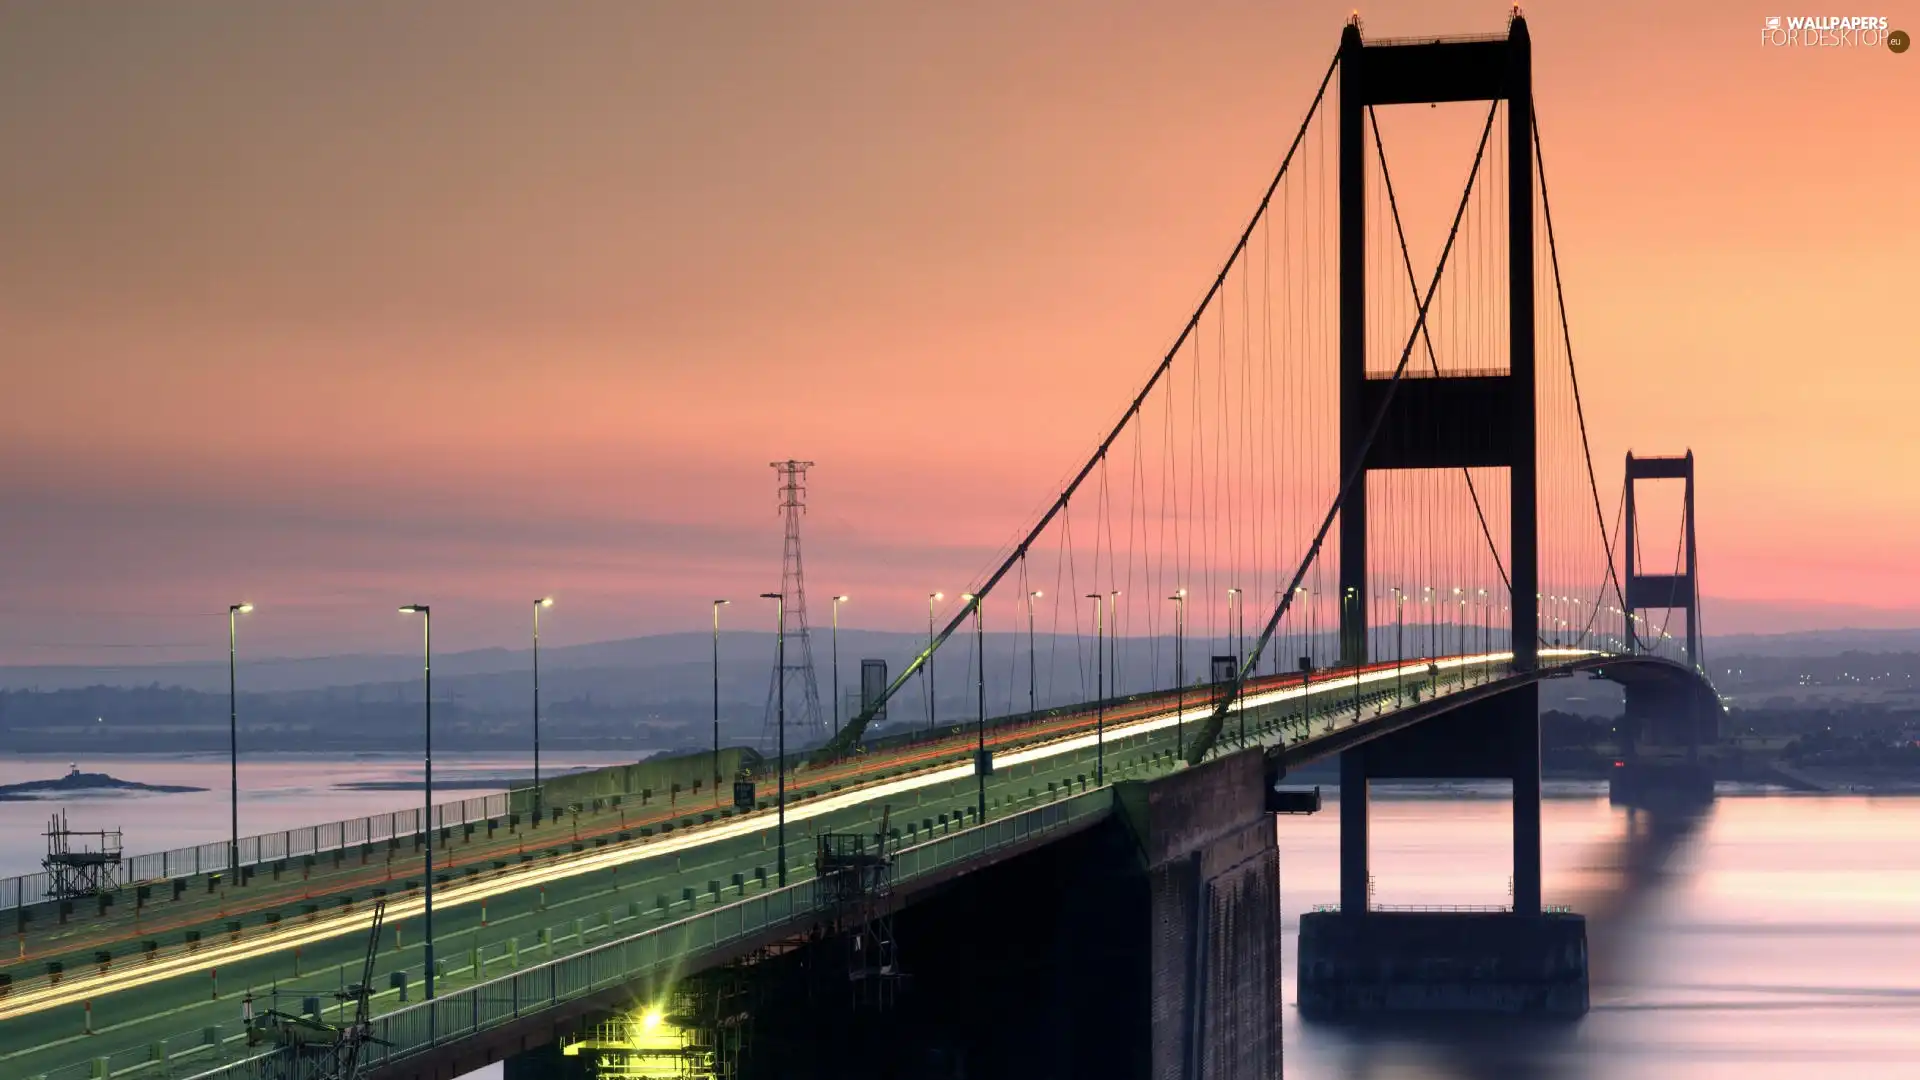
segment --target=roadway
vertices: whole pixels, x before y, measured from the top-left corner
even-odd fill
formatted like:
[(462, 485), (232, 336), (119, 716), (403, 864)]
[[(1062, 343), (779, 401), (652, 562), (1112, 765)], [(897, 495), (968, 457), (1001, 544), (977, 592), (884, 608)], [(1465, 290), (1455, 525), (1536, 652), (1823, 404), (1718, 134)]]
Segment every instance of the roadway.
[[(0, 1076), (55, 1079), (184, 1075), (243, 1054), (242, 1000), (250, 997), (255, 1011), (340, 1013), (336, 993), (359, 978), (375, 890), (385, 890), (387, 921), (376, 962), (374, 1009), (381, 1013), (420, 999), (423, 959), (417, 850), (376, 864), (329, 866), (325, 858), (302, 881), (264, 882), (154, 905), (153, 912), (110, 912), (36, 939), (0, 1004)], [(671, 807), (606, 806), (567, 823), (457, 834), (435, 881), (436, 989), (443, 993), (776, 886), (773, 809), (739, 813), (681, 800)], [(977, 794), (971, 758), (976, 736), (971, 727), (790, 775), (787, 818), (790, 881), (810, 876), (816, 833), (876, 831), (884, 813), (901, 844), (973, 825)], [(1394, 710), (1397, 686), (1429, 685), (1409, 660), (1402, 675), (1393, 664), (1374, 665), (1359, 674), (1321, 673), (1304, 689), (1295, 674), (1250, 683), (1241, 703), (1251, 744), (1302, 746)], [(990, 818), (1087, 790), (1096, 771), (1093, 709), (987, 728), (996, 766), (987, 786)], [(1113, 703), (1105, 717), (1108, 782), (1150, 776), (1178, 767), (1173, 749), (1211, 707), (1195, 693), (1179, 715), (1168, 691)], [(1478, 682), (1504, 664), (1504, 654), (1438, 660), (1440, 693)], [(43, 961), (53, 955), (73, 959), (57, 981), (46, 977)], [(1237, 746), (1238, 722), (1229, 721), (1222, 749)], [(772, 785), (762, 785), (760, 806), (769, 805)], [(96, 950), (111, 954), (105, 966), (92, 962)]]

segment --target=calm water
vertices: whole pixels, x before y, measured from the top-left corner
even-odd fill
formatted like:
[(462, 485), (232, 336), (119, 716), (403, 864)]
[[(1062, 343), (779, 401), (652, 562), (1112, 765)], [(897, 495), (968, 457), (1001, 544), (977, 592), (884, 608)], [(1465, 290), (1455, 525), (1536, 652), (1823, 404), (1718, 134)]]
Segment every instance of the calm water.
[[(1836, 1075), (1920, 1078), (1920, 797), (1725, 796), (1691, 829), (1611, 809), (1599, 786), (1557, 785), (1545, 805), (1546, 900), (1589, 913), (1594, 968), (1591, 1015), (1567, 1032), (1526, 1037), (1511, 1031), (1362, 1037), (1299, 1022), (1290, 1002), (1298, 915), (1337, 898), (1337, 799), (1319, 816), (1279, 818), (1286, 936), (1286, 1076), (1291, 1080), (1628, 1080), (1786, 1080)], [(1388, 793), (1373, 802), (1375, 899), (1386, 904), (1504, 903), (1508, 897), (1510, 807), (1499, 787), (1456, 786), (1441, 791)], [(0, 804), (0, 875), (38, 869), (46, 817), (64, 805), (75, 828), (122, 827), (131, 852), (218, 841), (226, 831), (225, 762), (214, 758), (95, 757), (77, 763), (124, 779), (211, 787), (205, 794), (125, 794)], [(340, 782), (418, 780), (418, 762), (390, 757), (355, 759), (265, 758), (243, 767), (242, 831), (265, 831), (411, 806), (408, 792), (341, 790)], [(492, 789), (499, 777), (521, 775), (522, 762), (502, 757), (452, 755), (436, 761), (436, 774)], [(0, 759), (0, 783), (51, 777), (66, 771), (67, 758)], [(582, 755), (554, 761), (552, 767), (604, 764), (615, 755)]]
[[(141, 783), (206, 787), (210, 791), (173, 794), (106, 792), (0, 802), (0, 877), (41, 870), (48, 817), (64, 808), (71, 829), (121, 829), (126, 853), (141, 854), (224, 840), (230, 834), (229, 762), (222, 756), (94, 756), (81, 759), (35, 755), (0, 756), (0, 784), (58, 778), (74, 763), (83, 770)], [(419, 806), (418, 791), (343, 789), (346, 783), (421, 782), (419, 759), (384, 755), (350, 759), (289, 756), (242, 759), (241, 770), (240, 830), (246, 836)], [(446, 754), (435, 758), (436, 802), (503, 790), (507, 779), (524, 777), (532, 771), (525, 757)], [(634, 754), (543, 755), (543, 772), (633, 760)]]
[[(1512, 1032), (1360, 1038), (1300, 1021), (1291, 1006), (1298, 915), (1316, 903), (1337, 901), (1337, 813), (1280, 819), (1287, 960), (1286, 1076), (1291, 1080), (1383, 1080), (1387, 1078), (1757, 1080), (1920, 1075), (1920, 797), (1722, 796), (1694, 830), (1668, 835), (1672, 820), (1648, 821), (1608, 807), (1602, 787), (1554, 790), (1544, 809), (1546, 900), (1589, 913), (1593, 960), (1592, 1013), (1568, 1032), (1526, 1038)], [(1380, 903), (1503, 903), (1510, 870), (1510, 805), (1497, 788), (1470, 799), (1375, 799), (1372, 813), (1375, 896)]]

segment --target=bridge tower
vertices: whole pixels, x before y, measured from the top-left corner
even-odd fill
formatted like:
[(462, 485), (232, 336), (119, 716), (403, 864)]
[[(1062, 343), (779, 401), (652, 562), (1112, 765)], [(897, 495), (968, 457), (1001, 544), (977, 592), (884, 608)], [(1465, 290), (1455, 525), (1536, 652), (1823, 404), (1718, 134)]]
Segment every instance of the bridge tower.
[[(1695, 522), (1694, 458), (1690, 450), (1681, 456), (1637, 456), (1629, 450), (1625, 459), (1624, 501), (1625, 507), (1625, 547), (1624, 599), (1629, 616), (1660, 608), (1685, 612), (1684, 663), (1699, 669), (1705, 664), (1701, 649)], [(1628, 685), (1622, 753), (1631, 757), (1632, 743), (1644, 735), (1647, 742), (1664, 747), (1684, 747), (1692, 757), (1702, 744), (1718, 739), (1718, 702), (1696, 692), (1681, 696)], [(1641, 565), (1636, 487), (1639, 480), (1679, 479), (1684, 482), (1679, 565), (1671, 573), (1645, 573)], [(1651, 651), (1658, 644), (1643, 637), (1634, 618), (1627, 619), (1629, 652)]]
[(769, 464), (779, 473), (779, 506), (785, 521), (782, 581), (781, 631), (788, 641), (785, 668), (776, 658), (769, 690), (763, 739), (772, 745), (780, 718), (775, 705), (784, 679), (790, 692), (787, 696), (786, 726), (804, 738), (824, 736), (827, 732), (820, 701), (810, 639), (800, 533), (801, 519), (805, 510), (807, 470), (815, 463), (790, 459)]
[[(1686, 612), (1685, 660), (1689, 665), (1700, 666), (1697, 570), (1694, 505), (1694, 460), (1690, 449), (1682, 456), (1637, 456), (1629, 450), (1625, 459), (1625, 600), (1630, 615), (1653, 609), (1672, 609)], [(1639, 533), (1636, 500), (1636, 481), (1644, 479), (1680, 479), (1684, 481), (1682, 533), (1681, 540), (1683, 569), (1680, 573), (1649, 574), (1640, 572), (1638, 550)], [(1629, 619), (1629, 651), (1639, 653), (1646, 645)]]
[[(1340, 510), (1340, 595), (1368, 596), (1367, 472), (1397, 469), (1506, 468), (1509, 478), (1512, 663), (1518, 671), (1537, 667), (1538, 544), (1534, 258), (1534, 147), (1532, 131), (1530, 39), (1525, 19), (1514, 14), (1506, 38), (1365, 43), (1356, 16), (1343, 31), (1339, 64), (1339, 398), (1343, 477), (1364, 466)], [(1366, 122), (1370, 106), (1460, 101), (1505, 101), (1509, 367), (1504, 374), (1402, 378), (1389, 396), (1390, 379), (1369, 377), (1367, 367)], [(1367, 911), (1369, 877), (1367, 807), (1369, 779), (1456, 776), (1513, 779), (1514, 911), (1540, 913), (1540, 775), (1537, 688), (1529, 685), (1480, 711), (1472, 741), (1480, 752), (1438, 771), (1427, 753), (1395, 752), (1390, 739), (1341, 753), (1341, 903), (1343, 913)], [(1345, 666), (1368, 662), (1366, 604), (1342, 605), (1341, 654)], [(1367, 430), (1385, 398), (1389, 408), (1369, 450)]]

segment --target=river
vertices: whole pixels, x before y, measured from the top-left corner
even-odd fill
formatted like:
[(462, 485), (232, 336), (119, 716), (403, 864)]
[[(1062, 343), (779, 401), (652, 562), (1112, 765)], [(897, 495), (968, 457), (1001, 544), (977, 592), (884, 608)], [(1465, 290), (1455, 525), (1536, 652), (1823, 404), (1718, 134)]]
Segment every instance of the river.
[[(1920, 1076), (1920, 798), (1727, 792), (1691, 827), (1610, 808), (1602, 784), (1550, 783), (1544, 809), (1546, 899), (1589, 913), (1593, 962), (1592, 1013), (1569, 1029), (1530, 1035), (1450, 1025), (1444, 1034), (1357, 1035), (1300, 1021), (1290, 1003), (1298, 915), (1337, 898), (1337, 797), (1319, 815), (1278, 818), (1286, 930), (1286, 1076), (1291, 1080), (1691, 1080)], [(1375, 901), (1387, 904), (1500, 904), (1508, 897), (1510, 805), (1500, 785), (1380, 786), (1372, 808)], [(64, 806), (74, 828), (121, 827), (130, 853), (216, 841), (227, 835), (226, 762), (215, 758), (126, 757), (79, 760), (79, 767), (141, 782), (203, 786), (214, 790), (187, 794), (120, 794), (0, 803), (0, 875), (38, 870), (47, 815)], [(268, 831), (411, 806), (407, 792), (346, 789), (340, 783), (418, 780), (418, 762), (395, 757), (319, 758), (290, 756), (243, 762), (242, 831)], [(524, 762), (497, 756), (448, 755), (436, 762), (436, 777), (486, 790), (503, 777), (525, 775)], [(67, 759), (13, 757), (0, 762), (0, 784), (58, 776)], [(552, 770), (607, 763), (616, 755), (573, 755), (550, 760)]]
[[(1524, 1036), (1507, 1026), (1483, 1032), (1455, 1025), (1444, 1034), (1359, 1036), (1298, 1021), (1292, 982), (1298, 915), (1314, 904), (1337, 902), (1338, 811), (1279, 819), (1286, 937), (1286, 1076), (1291, 1080), (1690, 1080), (1920, 1077), (1920, 798), (1724, 793), (1692, 830), (1662, 831), (1671, 820), (1653, 821), (1609, 807), (1602, 784), (1549, 784), (1543, 822), (1546, 901), (1588, 912), (1593, 974), (1590, 1015), (1569, 1029)], [(1500, 786), (1460, 785), (1447, 798), (1388, 796), (1373, 801), (1371, 844), (1376, 903), (1389, 904), (1505, 903), (1510, 869), (1510, 804)]]
[[(73, 767), (146, 784), (204, 787), (207, 791), (169, 794), (107, 791), (0, 802), (0, 878), (40, 870), (49, 816), (64, 808), (70, 830), (120, 829), (125, 852), (134, 855), (222, 841), (230, 836), (230, 764), (224, 756), (97, 755), (81, 758), (10, 754), (0, 759), (0, 785), (57, 778)], [(341, 785), (419, 783), (422, 769), (418, 757), (379, 755), (347, 758), (289, 755), (254, 755), (241, 760), (240, 832), (245, 836), (418, 807), (418, 790), (369, 790)], [(527, 757), (448, 753), (435, 756), (435, 801), (442, 802), (503, 790), (508, 780), (531, 775)], [(542, 771), (552, 772), (633, 760), (634, 754), (543, 754)]]

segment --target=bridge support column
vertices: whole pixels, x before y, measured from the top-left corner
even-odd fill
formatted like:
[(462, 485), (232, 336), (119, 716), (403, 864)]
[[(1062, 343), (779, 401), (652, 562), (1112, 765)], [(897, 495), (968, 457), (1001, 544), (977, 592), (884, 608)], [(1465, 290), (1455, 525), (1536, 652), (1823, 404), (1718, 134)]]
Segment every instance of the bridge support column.
[[(1302, 915), (1298, 968), (1299, 1008), (1308, 1019), (1348, 1018), (1386, 1013), (1485, 1012), (1573, 1018), (1586, 1012), (1588, 999), (1585, 923), (1580, 915), (1546, 911), (1542, 904), (1540, 753), (1537, 684), (1527, 684), (1463, 702), (1435, 702), (1407, 710), (1401, 727), (1341, 753), (1341, 910)], [(1510, 777), (1513, 784), (1513, 902), (1510, 909), (1464, 912), (1382, 908), (1372, 903), (1368, 858), (1368, 789), (1372, 779), (1423, 778), (1478, 779)]]
[(1340, 894), (1342, 911), (1363, 912), (1369, 907), (1370, 868), (1369, 863), (1369, 786), (1363, 753), (1357, 749), (1340, 754)]
[(1511, 705), (1513, 713), (1508, 722), (1512, 754), (1512, 772), (1513, 908), (1516, 914), (1538, 915), (1542, 909), (1542, 854), (1540, 728), (1538, 718), (1538, 683), (1511, 692), (1525, 700)]

